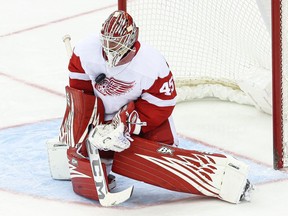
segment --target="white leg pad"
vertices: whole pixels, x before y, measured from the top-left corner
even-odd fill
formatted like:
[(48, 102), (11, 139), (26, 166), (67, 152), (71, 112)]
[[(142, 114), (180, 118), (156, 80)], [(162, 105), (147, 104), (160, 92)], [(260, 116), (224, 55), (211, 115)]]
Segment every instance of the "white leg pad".
[(240, 197), (242, 194), (247, 181), (248, 171), (248, 165), (240, 161), (239, 161), (232, 157), (228, 156), (223, 178), (219, 193), (220, 199), (232, 203), (239, 203), (240, 201)]
[(58, 139), (51, 139), (46, 142), (47, 146), (48, 156), (48, 158), (50, 169), (51, 176), (53, 179), (62, 180), (69, 180), (71, 179), (69, 169), (69, 165), (68, 161), (67, 154), (68, 145), (64, 143), (59, 142)]

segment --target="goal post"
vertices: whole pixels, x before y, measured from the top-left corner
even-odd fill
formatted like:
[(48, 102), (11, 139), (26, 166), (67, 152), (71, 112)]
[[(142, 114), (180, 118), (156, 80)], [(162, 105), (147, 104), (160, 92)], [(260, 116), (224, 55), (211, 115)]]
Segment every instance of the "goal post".
[(118, 0), (118, 10), (121, 10), (126, 11), (127, 9), (127, 0)]
[(208, 97), (212, 97), (233, 102), (252, 105), (261, 111), (273, 116), (274, 169), (288, 168), (288, 152), (287, 148), (288, 134), (287, 116), (288, 112), (288, 89), (287, 55), (288, 49), (287, 45), (288, 1), (284, 0), (177, 0), (118, 0), (118, 9), (128, 11), (141, 29), (139, 36), (140, 42), (147, 42), (159, 50), (166, 58), (174, 75), (178, 93), (177, 102)]
[(274, 154), (273, 152), (274, 160), (274, 169), (288, 168), (288, 143), (287, 145), (288, 137), (287, 117), (288, 111), (288, 93), (287, 95), (288, 87), (287, 89), (288, 81), (288, 54), (287, 56), (288, 49), (287, 45), (288, 41), (288, 2), (285, 0), (272, 0), (272, 44), (272, 66), (273, 99), (273, 134)]

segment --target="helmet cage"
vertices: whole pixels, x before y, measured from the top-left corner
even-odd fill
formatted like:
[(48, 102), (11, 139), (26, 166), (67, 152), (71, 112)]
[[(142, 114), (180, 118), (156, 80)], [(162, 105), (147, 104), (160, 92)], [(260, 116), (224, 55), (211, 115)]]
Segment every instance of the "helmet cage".
[(100, 35), (100, 39), (103, 50), (105, 53), (107, 58), (107, 62), (110, 67), (115, 67), (127, 52), (132, 50), (133, 46), (137, 40), (138, 33), (138, 29), (130, 16), (126, 12), (120, 11), (115, 11), (104, 23)]

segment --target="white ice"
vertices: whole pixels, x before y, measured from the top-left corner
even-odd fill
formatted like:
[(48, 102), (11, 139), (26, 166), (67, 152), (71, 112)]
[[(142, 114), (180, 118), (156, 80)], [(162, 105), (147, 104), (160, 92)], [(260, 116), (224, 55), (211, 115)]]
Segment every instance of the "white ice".
[[(45, 178), (48, 172), (47, 167), (38, 167), (43, 165), (45, 157), (45, 140), (55, 135), (65, 109), (64, 88), (68, 81), (66, 72), (67, 58), (62, 38), (67, 33), (72, 36), (72, 44), (91, 33), (99, 31), (102, 22), (116, 7), (117, 0), (94, 1), (90, 0), (75, 1), (61, 0), (57, 1), (37, 0), (14, 0), (6, 1), (2, 0), (0, 10), (0, 83), (1, 89), (0, 98), (1, 102), (0, 109), (0, 165), (1, 169), (0, 180), (0, 215), (6, 216), (13, 215), (81, 215), (85, 216), (94, 215), (162, 215), (197, 215), (201, 216), (226, 215), (266, 215), (287, 212), (288, 189), (287, 172), (272, 171), (273, 162), (272, 127), (271, 116), (262, 113), (251, 107), (213, 100), (205, 100), (181, 103), (177, 105), (174, 114), (177, 131), (181, 137), (182, 146), (194, 148), (195, 140), (200, 140), (205, 143), (202, 147), (231, 154), (244, 160), (251, 165), (251, 177), (256, 186), (251, 202), (244, 202), (238, 205), (230, 204), (216, 199), (185, 195), (154, 188), (140, 183), (136, 183), (135, 196), (126, 204), (118, 207), (108, 208), (100, 207), (97, 202), (89, 202), (76, 196), (68, 183), (56, 182), (49, 178)], [(56, 188), (58, 196), (52, 196)], [(49, 190), (45, 191), (46, 186)]]

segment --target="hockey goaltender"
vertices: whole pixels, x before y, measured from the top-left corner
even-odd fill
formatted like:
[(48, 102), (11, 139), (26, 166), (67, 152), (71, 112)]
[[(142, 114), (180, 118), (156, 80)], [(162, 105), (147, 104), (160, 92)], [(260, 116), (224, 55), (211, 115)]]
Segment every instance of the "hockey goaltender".
[(99, 35), (92, 35), (79, 42), (73, 49), (68, 67), (69, 71), (69, 84), (66, 88), (67, 105), (60, 131), (60, 137), (55, 140), (48, 140), (48, 151), (51, 176), (55, 179), (71, 179), (75, 193), (91, 199), (98, 200), (104, 206), (112, 206), (125, 201), (132, 195), (133, 187), (117, 193), (110, 192), (116, 185), (115, 177), (111, 174), (111, 170), (115, 173), (170, 190), (218, 198), (231, 203), (238, 203), (243, 200), (249, 200), (252, 186), (247, 179), (248, 171), (248, 166), (242, 162), (228, 155), (208, 153), (178, 148), (178, 142), (171, 114), (176, 104), (176, 91), (172, 73), (164, 57), (156, 50), (138, 40), (139, 29), (129, 14), (123, 11), (114, 11), (103, 24)]

